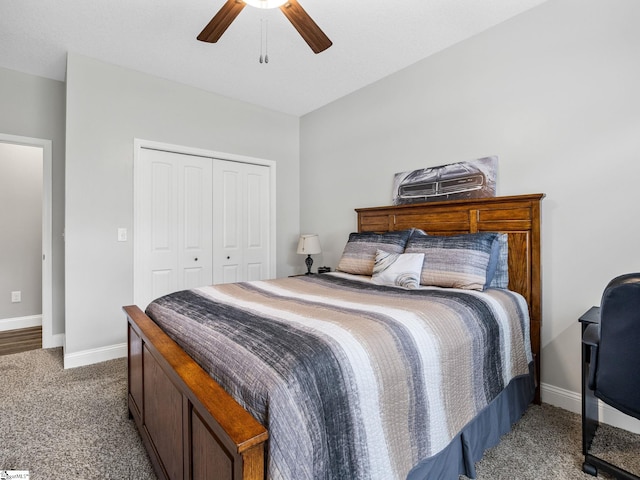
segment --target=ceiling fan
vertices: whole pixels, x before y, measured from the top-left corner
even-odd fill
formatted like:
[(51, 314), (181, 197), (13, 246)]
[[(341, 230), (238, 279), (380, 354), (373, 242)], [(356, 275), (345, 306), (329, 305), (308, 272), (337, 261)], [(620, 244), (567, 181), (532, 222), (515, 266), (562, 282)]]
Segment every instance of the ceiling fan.
[(317, 54), (332, 46), (332, 42), (324, 33), (296, 0), (228, 0), (221, 8), (198, 36), (197, 39), (204, 42), (214, 43), (218, 41), (226, 30), (244, 7), (247, 4), (261, 8), (274, 8), (279, 7), (284, 14), (310, 47)]

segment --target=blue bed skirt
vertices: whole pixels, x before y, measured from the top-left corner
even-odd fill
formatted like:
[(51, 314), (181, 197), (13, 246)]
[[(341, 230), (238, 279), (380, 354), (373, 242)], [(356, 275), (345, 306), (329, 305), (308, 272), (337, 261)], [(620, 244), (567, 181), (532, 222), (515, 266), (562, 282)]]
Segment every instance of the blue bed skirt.
[(535, 391), (534, 375), (515, 378), (509, 384), (485, 409), (460, 431), (447, 447), (436, 455), (422, 461), (412, 469), (406, 480), (458, 480), (460, 475), (464, 475), (472, 479), (476, 478), (475, 463), (480, 460), (486, 450), (498, 444), (502, 435), (510, 431), (512, 427), (522, 416), (533, 399)]

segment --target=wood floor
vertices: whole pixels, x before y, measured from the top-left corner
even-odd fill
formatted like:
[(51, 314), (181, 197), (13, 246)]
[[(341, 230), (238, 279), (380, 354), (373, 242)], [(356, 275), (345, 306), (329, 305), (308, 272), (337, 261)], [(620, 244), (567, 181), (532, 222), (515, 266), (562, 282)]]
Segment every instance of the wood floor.
[(5, 355), (42, 348), (42, 326), (34, 327), (5, 331), (0, 331), (0, 355)]

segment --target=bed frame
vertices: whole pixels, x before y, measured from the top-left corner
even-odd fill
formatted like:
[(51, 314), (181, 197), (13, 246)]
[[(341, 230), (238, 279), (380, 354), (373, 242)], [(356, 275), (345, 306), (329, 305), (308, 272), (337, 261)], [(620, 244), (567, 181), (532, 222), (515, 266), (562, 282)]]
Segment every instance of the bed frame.
[[(134, 419), (157, 475), (162, 479), (180, 480), (213, 478), (228, 480), (264, 480), (268, 432), (148, 317), (136, 306), (128, 306), (124, 308), (128, 318), (128, 404), (130, 417)], [(540, 340), (541, 316), (540, 227), (540, 203), (544, 194), (424, 203), (420, 204), (356, 209), (358, 217), (358, 230), (382, 232), (417, 227), (431, 234), (446, 235), (484, 231), (506, 232), (509, 237), (509, 288), (522, 294), (528, 302), (531, 320), (531, 340), (535, 361), (536, 391), (535, 402), (540, 403)]]

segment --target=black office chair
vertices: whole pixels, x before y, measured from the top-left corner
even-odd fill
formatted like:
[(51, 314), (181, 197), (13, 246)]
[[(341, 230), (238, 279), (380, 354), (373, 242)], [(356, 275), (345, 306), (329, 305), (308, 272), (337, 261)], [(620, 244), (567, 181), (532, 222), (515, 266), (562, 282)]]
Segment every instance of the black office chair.
[(626, 414), (640, 419), (640, 376), (638, 372), (640, 365), (640, 272), (617, 277), (608, 284), (603, 294), (600, 307), (600, 324), (589, 324), (583, 332), (583, 384), (582, 406), (583, 452), (585, 456), (583, 471), (596, 477), (599, 470), (611, 474), (619, 480), (640, 480), (638, 476), (631, 473), (589, 453), (592, 442), (599, 424), (597, 399)]

